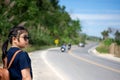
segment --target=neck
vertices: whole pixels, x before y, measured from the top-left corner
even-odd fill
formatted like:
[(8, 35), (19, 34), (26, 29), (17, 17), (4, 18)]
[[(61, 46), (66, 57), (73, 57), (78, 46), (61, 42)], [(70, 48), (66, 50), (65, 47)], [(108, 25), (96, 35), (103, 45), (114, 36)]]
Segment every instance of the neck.
[(20, 48), (18, 46), (14, 45), (10, 46), (13, 47), (17, 47)]

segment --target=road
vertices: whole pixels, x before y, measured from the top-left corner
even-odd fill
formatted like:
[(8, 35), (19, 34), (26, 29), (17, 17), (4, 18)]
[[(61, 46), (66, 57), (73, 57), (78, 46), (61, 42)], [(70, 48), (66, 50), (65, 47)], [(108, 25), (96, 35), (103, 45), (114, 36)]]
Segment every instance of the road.
[(59, 48), (55, 48), (44, 51), (37, 51), (30, 54), (32, 60), (33, 66), (34, 80), (119, 80), (120, 78), (120, 62), (118, 62), (111, 60), (103, 58), (93, 55), (93, 53), (88, 50), (97, 44), (95, 43), (92, 44), (88, 44), (84, 47), (73, 46), (71, 51), (67, 51), (62, 53), (63, 52), (60, 52)]

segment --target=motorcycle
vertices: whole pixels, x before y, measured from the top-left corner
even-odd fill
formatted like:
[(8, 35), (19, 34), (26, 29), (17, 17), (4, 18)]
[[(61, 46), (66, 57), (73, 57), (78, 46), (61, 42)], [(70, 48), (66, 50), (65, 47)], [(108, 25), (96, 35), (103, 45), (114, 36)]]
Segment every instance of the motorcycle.
[(65, 52), (65, 48), (61, 47), (61, 52)]
[(68, 46), (68, 50), (72, 49), (71, 48), (71, 44), (69, 42)]
[(65, 45), (61, 46), (61, 50), (60, 48), (61, 52), (65, 52), (66, 50), (66, 46)]

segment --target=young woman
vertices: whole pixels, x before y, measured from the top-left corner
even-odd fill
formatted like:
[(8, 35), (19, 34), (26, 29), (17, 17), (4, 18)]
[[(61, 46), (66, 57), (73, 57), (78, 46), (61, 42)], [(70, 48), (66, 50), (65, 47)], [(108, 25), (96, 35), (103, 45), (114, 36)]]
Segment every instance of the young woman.
[[(19, 50), (23, 50), (21, 49), (24, 48), (28, 45), (29, 41), (29, 38), (27, 29), (26, 29), (22, 26), (16, 26), (12, 28), (9, 33), (8, 38), (4, 43), (2, 46), (2, 54), (3, 52), (2, 57), (3, 61), (4, 59), (7, 55), (7, 59), (8, 65), (10, 61), (15, 52)], [(10, 76), (10, 80), (32, 80), (32, 74), (31, 61), (28, 54), (26, 53), (28, 52), (20, 51), (16, 56), (10, 68), (9, 67)], [(7, 52), (8, 45), (10, 42), (11, 46), (9, 50)]]

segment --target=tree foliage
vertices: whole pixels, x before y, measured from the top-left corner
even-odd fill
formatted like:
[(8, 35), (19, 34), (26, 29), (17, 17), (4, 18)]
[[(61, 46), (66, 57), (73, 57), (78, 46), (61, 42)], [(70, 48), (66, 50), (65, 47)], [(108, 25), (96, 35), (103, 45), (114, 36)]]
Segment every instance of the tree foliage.
[(61, 42), (66, 42), (71, 41), (75, 42), (79, 36), (79, 31), (81, 31), (81, 27), (80, 22), (79, 20), (73, 20), (71, 19), (69, 14), (65, 11), (65, 6), (60, 6), (59, 4), (59, 0), (7, 0), (9, 1), (5, 3), (3, 0), (0, 0), (1, 4), (0, 2), (0, 37), (2, 37), (2, 40), (0, 41), (4, 40), (5, 36), (7, 36), (8, 32), (8, 30), (12, 27), (16, 25), (25, 25), (29, 30), (31, 37), (31, 44), (33, 44), (48, 45), (53, 44), (55, 38), (56, 40), (56, 38), (60, 39)]
[(103, 30), (105, 31), (101, 32), (102, 36), (103, 36), (103, 40), (108, 38), (109, 36), (109, 31), (107, 30)]
[(120, 44), (120, 32), (117, 30), (115, 34), (115, 41), (119, 46)]
[(112, 35), (114, 38), (114, 42), (118, 44), (119, 46), (120, 44), (120, 29), (119, 28), (115, 28), (109, 27), (108, 30), (111, 35), (112, 33)]

